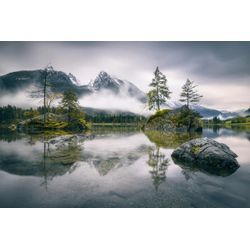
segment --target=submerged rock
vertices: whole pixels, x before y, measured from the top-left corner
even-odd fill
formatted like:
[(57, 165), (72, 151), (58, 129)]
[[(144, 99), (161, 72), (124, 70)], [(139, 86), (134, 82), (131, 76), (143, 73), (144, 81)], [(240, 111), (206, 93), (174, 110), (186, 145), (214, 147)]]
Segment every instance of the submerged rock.
[(48, 141), (46, 141), (50, 144), (58, 146), (59, 145), (65, 145), (71, 143), (79, 143), (84, 142), (85, 139), (93, 139), (94, 137), (94, 135), (80, 134), (76, 134), (74, 135), (64, 135), (53, 138)]
[(219, 143), (214, 140), (206, 138), (200, 138), (198, 139), (194, 139), (183, 144), (175, 150), (173, 151), (172, 156), (174, 162), (182, 167), (191, 167), (199, 169), (204, 170), (209, 173), (222, 176), (227, 176), (231, 174), (236, 171), (240, 167), (236, 159), (237, 155), (233, 152), (232, 152), (228, 146), (222, 143)]

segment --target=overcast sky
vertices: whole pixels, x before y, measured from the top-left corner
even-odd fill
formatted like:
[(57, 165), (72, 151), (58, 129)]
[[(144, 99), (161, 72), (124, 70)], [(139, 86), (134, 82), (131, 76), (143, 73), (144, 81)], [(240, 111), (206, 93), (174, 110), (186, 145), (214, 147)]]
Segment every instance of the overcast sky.
[(0, 75), (14, 71), (30, 69), (39, 69), (45, 67), (49, 62), (57, 70), (73, 73), (83, 84), (87, 84), (90, 80), (95, 78), (98, 73), (103, 70), (110, 74), (119, 78), (128, 80), (132, 82), (144, 91), (148, 91), (148, 86), (153, 76), (153, 72), (157, 65), (167, 77), (169, 86), (173, 94), (172, 96), (173, 100), (177, 100), (182, 86), (188, 78), (195, 81), (199, 86), (199, 91), (204, 97), (201, 104), (212, 108), (232, 110), (247, 108), (250, 106), (249, 98), (250, 88), (250, 42), (0, 42)]

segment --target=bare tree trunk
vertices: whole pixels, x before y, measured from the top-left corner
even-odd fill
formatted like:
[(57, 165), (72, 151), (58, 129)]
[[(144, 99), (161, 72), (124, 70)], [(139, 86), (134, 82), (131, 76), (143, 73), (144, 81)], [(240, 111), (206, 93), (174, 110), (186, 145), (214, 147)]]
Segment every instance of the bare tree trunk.
[(160, 109), (159, 100), (159, 90), (157, 85), (157, 111), (161, 110)]
[(44, 126), (46, 122), (46, 94), (47, 80), (47, 69), (45, 69), (45, 73), (44, 84), (44, 92), (43, 90), (44, 94), (43, 92), (44, 98)]

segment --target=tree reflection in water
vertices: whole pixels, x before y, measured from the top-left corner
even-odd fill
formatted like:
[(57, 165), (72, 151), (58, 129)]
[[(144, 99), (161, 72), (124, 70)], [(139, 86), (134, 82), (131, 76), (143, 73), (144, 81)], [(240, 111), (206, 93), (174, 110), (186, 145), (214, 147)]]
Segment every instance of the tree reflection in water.
[(161, 183), (165, 181), (166, 177), (166, 172), (170, 164), (170, 160), (168, 158), (166, 159), (164, 154), (160, 152), (160, 147), (156, 146), (155, 148), (151, 148), (148, 153), (149, 159), (147, 162), (150, 168), (150, 173), (153, 181), (153, 185), (154, 185), (157, 191)]
[(75, 169), (72, 169), (73, 164), (78, 161), (82, 160), (82, 152), (83, 150), (82, 143), (80, 143), (76, 140), (72, 140), (54, 145), (49, 141), (45, 135), (43, 138), (43, 146), (42, 169), (44, 181), (40, 184), (47, 190), (48, 186), (48, 181), (52, 180), (54, 176), (63, 175), (67, 172), (71, 173)]

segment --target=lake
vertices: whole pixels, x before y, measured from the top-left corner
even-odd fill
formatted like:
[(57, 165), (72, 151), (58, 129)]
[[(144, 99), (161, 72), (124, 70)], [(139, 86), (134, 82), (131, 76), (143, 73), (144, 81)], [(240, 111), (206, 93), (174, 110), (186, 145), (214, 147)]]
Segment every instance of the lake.
[[(249, 149), (250, 143), (250, 133), (246, 130), (219, 128), (206, 128), (201, 135), (168, 135), (155, 132), (144, 133), (135, 129), (97, 129), (87, 136), (61, 144), (55, 142), (56, 135), (31, 135), (12, 132), (1, 131), (0, 136), (0, 207), (250, 207), (250, 153)], [(211, 138), (228, 145), (238, 156), (240, 167), (233, 173), (221, 175), (208, 173), (197, 169), (184, 168), (175, 164), (171, 158), (171, 154), (174, 148), (191, 138), (201, 136)]]

